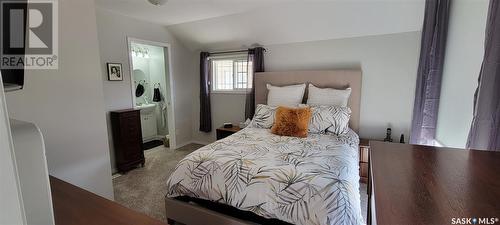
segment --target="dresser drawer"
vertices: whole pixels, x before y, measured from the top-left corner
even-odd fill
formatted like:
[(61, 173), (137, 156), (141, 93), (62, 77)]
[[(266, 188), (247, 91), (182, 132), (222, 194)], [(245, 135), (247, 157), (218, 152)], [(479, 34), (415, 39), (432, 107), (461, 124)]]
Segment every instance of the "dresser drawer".
[(141, 146), (137, 147), (131, 146), (127, 146), (122, 149), (123, 153), (123, 157), (125, 161), (126, 162), (135, 160), (140, 159), (144, 157), (143, 154), (142, 149), (141, 147), (141, 151), (137, 151), (137, 149)]
[(122, 134), (121, 135), (125, 138), (136, 138), (140, 132), (141, 130), (141, 124), (140, 124), (136, 122), (129, 121), (122, 123), (123, 125), (123, 129), (121, 130)]
[(368, 163), (361, 162), (359, 165), (360, 167), (360, 177), (365, 178), (369, 177), (368, 176)]
[(119, 119), (121, 124), (127, 126), (127, 128), (130, 128), (130, 125), (139, 125), (140, 127), (140, 123), (138, 123), (139, 113), (126, 113), (128, 114), (121, 115)]
[(368, 179), (368, 166), (370, 147), (370, 140), (368, 139), (360, 139), (359, 146), (359, 168), (360, 182), (365, 183), (367, 183)]
[(368, 161), (369, 147), (360, 147), (360, 162), (362, 162), (367, 163)]

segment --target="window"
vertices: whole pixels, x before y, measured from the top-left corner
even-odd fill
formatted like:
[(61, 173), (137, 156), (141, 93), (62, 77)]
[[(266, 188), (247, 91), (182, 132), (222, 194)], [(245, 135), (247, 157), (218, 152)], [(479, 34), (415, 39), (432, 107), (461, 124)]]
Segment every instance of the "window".
[(211, 77), (212, 91), (218, 93), (216, 92), (231, 93), (245, 93), (248, 89), (252, 87), (252, 74), (250, 70), (250, 74), (248, 68), (252, 68), (252, 63), (247, 61), (247, 56), (241, 56), (239, 57), (233, 57), (215, 58), (211, 59), (212, 70)]

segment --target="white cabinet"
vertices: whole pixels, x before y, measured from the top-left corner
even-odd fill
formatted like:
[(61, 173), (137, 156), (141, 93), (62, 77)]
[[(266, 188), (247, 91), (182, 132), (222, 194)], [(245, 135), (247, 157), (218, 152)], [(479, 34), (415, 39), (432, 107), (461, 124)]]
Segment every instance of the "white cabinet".
[(156, 117), (154, 111), (148, 110), (141, 110), (141, 124), (142, 136), (143, 142), (151, 140), (157, 137), (157, 126)]

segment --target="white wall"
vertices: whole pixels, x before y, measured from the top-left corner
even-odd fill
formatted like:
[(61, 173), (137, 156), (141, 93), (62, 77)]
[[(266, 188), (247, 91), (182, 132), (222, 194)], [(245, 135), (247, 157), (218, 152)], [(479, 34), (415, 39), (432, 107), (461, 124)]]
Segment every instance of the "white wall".
[[(171, 59), (173, 68), (171, 70), (174, 82), (173, 86), (175, 115), (176, 137), (177, 146), (191, 141), (192, 137), (192, 96), (194, 72), (195, 64), (193, 64), (193, 53), (184, 47), (165, 27), (146, 22), (141, 21), (124, 16), (102, 9), (97, 8), (97, 12), (98, 34), (100, 46), (100, 54), (101, 58), (100, 65), (102, 75), (101, 79), (104, 84), (104, 96), (105, 110), (108, 112), (113, 110), (129, 108), (133, 107), (131, 92), (127, 37), (130, 37), (152, 41), (168, 43), (171, 45)], [(111, 62), (122, 63), (124, 80), (119, 82), (113, 81), (107, 81), (106, 62)], [(113, 154), (112, 135), (108, 115), (108, 131), (111, 154)], [(113, 161), (112, 166), (116, 166)]]
[(66, 0), (59, 2), (59, 70), (28, 70), (25, 75), (25, 86), (23, 90), (15, 92), (7, 93), (7, 104), (9, 113), (12, 118), (34, 122), (39, 126), (44, 136), (46, 147), (49, 172), (52, 175), (107, 198), (113, 199), (113, 193), (104, 107), (101, 70), (99, 68), (99, 55), (94, 1)]
[(477, 80), (480, 70), (484, 52), (485, 27), (488, 10), (488, 0), (456, 0), (452, 2), (450, 12), (450, 19), (443, 75), (441, 95), (436, 134), (436, 139), (444, 145), (451, 147), (464, 148), (466, 143), (473, 115), (473, 98), (475, 90), (477, 86)]
[[(332, 40), (275, 45), (266, 45), (268, 51), (265, 55), (265, 67), (267, 71), (316, 70), (341, 69), (361, 69), (363, 74), (362, 87), (360, 137), (383, 139), (385, 135), (385, 128), (392, 127), (394, 140), (399, 140), (399, 134), (404, 133), (408, 137), (413, 106), (416, 75), (420, 45), (420, 31), (395, 34)], [(238, 122), (243, 120), (245, 95), (234, 95), (212, 94), (212, 116), (214, 130), (224, 122)], [(195, 140), (202, 142), (209, 142), (215, 139), (214, 133), (208, 135), (198, 131), (199, 117), (199, 101), (198, 92), (194, 96), (196, 100), (193, 106), (195, 110), (193, 114)]]
[[(211, 94), (212, 125), (212, 133), (199, 132), (199, 88), (194, 92), (193, 99), (193, 109), (195, 110), (193, 114), (193, 140), (198, 143), (203, 144), (211, 143), (216, 140), (215, 136), (215, 132), (216, 128), (222, 126), (224, 122), (229, 122), (234, 124), (238, 124), (245, 120), (244, 110), (245, 108), (245, 94), (233, 94), (215, 93)], [(196, 83), (199, 87), (199, 78)]]

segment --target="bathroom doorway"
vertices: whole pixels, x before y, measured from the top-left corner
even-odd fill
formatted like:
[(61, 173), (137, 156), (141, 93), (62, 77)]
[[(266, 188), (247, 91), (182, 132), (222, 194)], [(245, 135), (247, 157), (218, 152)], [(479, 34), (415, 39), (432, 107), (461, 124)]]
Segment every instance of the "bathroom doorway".
[(171, 75), (172, 71), (170, 56), (170, 45), (166, 43), (155, 42), (128, 37), (128, 47), (131, 76), (131, 89), (134, 108), (139, 109), (141, 116), (141, 126), (144, 150), (164, 144), (172, 149), (176, 149), (175, 134), (175, 123), (173, 97), (173, 79)]

